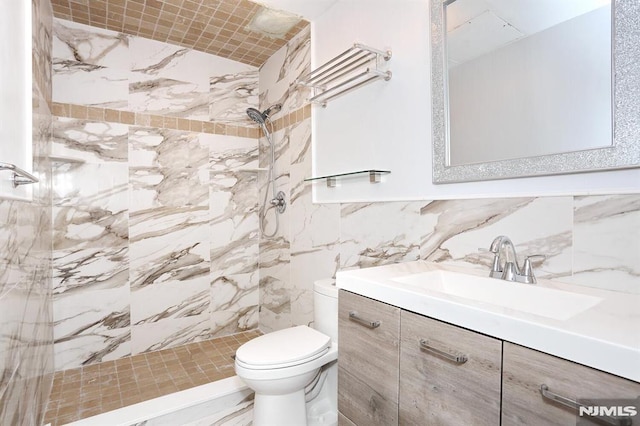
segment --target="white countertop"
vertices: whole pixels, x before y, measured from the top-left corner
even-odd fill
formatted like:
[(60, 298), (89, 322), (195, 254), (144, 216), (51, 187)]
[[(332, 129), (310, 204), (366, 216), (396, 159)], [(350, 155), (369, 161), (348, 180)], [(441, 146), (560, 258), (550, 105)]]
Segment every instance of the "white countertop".
[[(486, 277), (489, 272), (443, 265), (424, 261), (415, 261), (370, 268), (337, 272), (336, 287), (436, 319), (563, 358), (626, 378), (640, 382), (640, 295), (615, 292), (539, 279), (536, 286), (599, 297), (603, 301), (563, 321), (473, 300), (449, 295), (412, 285), (403, 284), (393, 280), (410, 275), (441, 270)], [(517, 283), (507, 283), (511, 285), (529, 285)]]

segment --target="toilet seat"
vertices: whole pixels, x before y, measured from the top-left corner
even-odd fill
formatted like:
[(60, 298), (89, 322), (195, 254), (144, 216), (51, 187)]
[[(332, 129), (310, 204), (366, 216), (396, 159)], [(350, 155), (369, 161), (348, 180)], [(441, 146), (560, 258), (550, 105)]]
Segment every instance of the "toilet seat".
[(306, 363), (325, 355), (329, 350), (331, 343), (330, 337), (311, 328), (303, 325), (273, 332), (254, 339), (242, 345), (236, 352), (236, 364), (248, 369), (263, 370), (285, 368)]

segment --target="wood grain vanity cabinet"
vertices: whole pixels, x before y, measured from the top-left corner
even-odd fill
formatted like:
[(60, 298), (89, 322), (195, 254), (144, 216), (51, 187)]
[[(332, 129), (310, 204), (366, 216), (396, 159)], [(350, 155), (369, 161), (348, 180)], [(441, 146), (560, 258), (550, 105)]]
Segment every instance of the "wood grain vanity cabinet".
[(400, 325), (400, 309), (389, 305), (341, 290), (339, 298), (339, 330), (338, 409), (342, 416), (340, 425), (349, 425), (346, 418), (357, 425), (365, 426), (390, 426), (398, 424), (399, 337)]
[(500, 421), (501, 363), (502, 341), (403, 310), (401, 316), (400, 373), (399, 392), (399, 424), (410, 425), (498, 425)]
[[(503, 385), (502, 426), (519, 425), (576, 425), (576, 411), (551, 400), (555, 394), (573, 401), (583, 398), (612, 399), (634, 399), (640, 397), (640, 383), (638, 383), (537, 351), (507, 342), (505, 341), (503, 351)], [(543, 397), (540, 391), (542, 384), (547, 387), (548, 397)], [(590, 423), (584, 418), (585, 424), (603, 425), (607, 423)]]
[[(640, 399), (640, 383), (635, 382), (543, 353), (400, 309), (396, 307), (342, 290), (339, 297), (339, 355), (338, 392), (339, 426), (402, 425), (489, 425), (504, 426), (527, 425), (535, 426), (576, 425), (576, 410), (551, 400), (556, 395), (567, 401), (583, 398)], [(542, 384), (546, 387), (545, 396), (540, 391)], [(584, 424), (607, 424), (589, 422), (584, 418)]]

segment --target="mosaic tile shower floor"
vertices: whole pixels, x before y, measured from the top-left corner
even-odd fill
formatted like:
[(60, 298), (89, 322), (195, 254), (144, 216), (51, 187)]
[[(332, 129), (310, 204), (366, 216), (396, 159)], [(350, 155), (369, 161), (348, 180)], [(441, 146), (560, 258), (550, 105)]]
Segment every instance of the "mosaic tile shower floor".
[(230, 377), (235, 374), (232, 356), (240, 345), (260, 335), (260, 331), (252, 331), (143, 354), (75, 369), (58, 372), (54, 375), (53, 387), (45, 418), (45, 424), (50, 422), (52, 426), (57, 426), (182, 390)]

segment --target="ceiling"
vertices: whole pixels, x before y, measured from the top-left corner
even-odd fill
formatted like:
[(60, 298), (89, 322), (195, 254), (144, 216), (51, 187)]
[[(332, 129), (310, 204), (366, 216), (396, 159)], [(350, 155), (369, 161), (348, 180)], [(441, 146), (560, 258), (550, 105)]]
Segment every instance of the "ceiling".
[(247, 0), (51, 0), (55, 17), (80, 23), (195, 49), (201, 51), (258, 67), (310, 23), (303, 19), (292, 27), (282, 38), (276, 38), (247, 29), (255, 14), (263, 8), (260, 4)]

